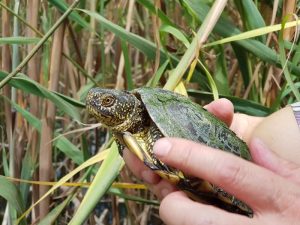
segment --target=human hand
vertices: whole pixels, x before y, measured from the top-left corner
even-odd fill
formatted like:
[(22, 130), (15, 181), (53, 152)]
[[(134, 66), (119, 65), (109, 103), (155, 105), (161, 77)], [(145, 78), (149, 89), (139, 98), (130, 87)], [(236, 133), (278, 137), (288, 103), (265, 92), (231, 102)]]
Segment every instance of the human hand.
[[(163, 179), (158, 175), (154, 173), (151, 169), (145, 166), (143, 162), (142, 162), (132, 153), (126, 148), (123, 153), (123, 157), (127, 165), (134, 175), (145, 182), (150, 190), (160, 199), (161, 199), (168, 194), (176, 190), (175, 186)], [(232, 122), (234, 113), (233, 112), (233, 105), (229, 100), (225, 99), (220, 99), (215, 101), (214, 101), (206, 106), (205, 107), (208, 111), (212, 113), (229, 126)], [(239, 128), (239, 125), (234, 127)]]
[[(214, 101), (204, 107), (205, 108), (225, 123), (241, 138), (246, 141), (248, 140), (251, 134), (252, 130), (262, 119), (258, 117), (254, 117), (243, 114), (234, 114), (234, 109), (232, 104), (229, 100), (225, 99), (220, 99), (215, 101)], [(147, 183), (150, 190), (155, 193), (157, 197), (161, 199), (168, 194), (177, 189), (167, 181), (161, 178), (150, 169), (143, 164), (136, 156), (126, 149), (124, 149), (123, 156), (127, 165), (136, 177), (140, 178), (146, 183)]]
[[(233, 214), (228, 213), (216, 208), (191, 201), (181, 192), (175, 192), (175, 187), (155, 174), (134, 156), (129, 151), (125, 151), (124, 156), (126, 163), (137, 177), (142, 178), (145, 182), (149, 184), (150, 189), (160, 198), (161, 198), (174, 191), (162, 202), (161, 209), (162, 218), (168, 219), (168, 211), (173, 218), (175, 214), (187, 218), (184, 222), (188, 224), (192, 221), (187, 219), (198, 218), (191, 223), (196, 223), (202, 214), (207, 214), (209, 217), (201, 217), (207, 222), (211, 221), (215, 224), (226, 224), (230, 221), (240, 224), (242, 222), (249, 224), (255, 224), (265, 222), (265, 224), (292, 224), (299, 219), (297, 217), (299, 213), (295, 211), (299, 206), (299, 194), (293, 185), (300, 185), (300, 175), (299, 166), (284, 160), (278, 157), (258, 142), (250, 142), (251, 134), (253, 130), (262, 120), (262, 118), (249, 116), (242, 114), (234, 114), (232, 105), (227, 99), (220, 99), (206, 106), (207, 110), (214, 114), (222, 120), (240, 137), (246, 141), (250, 147), (251, 152), (254, 162), (272, 171), (272, 172), (257, 166), (248, 163), (233, 156), (229, 156), (234, 163), (242, 161), (243, 168), (248, 171), (249, 181), (252, 185), (244, 185), (248, 188), (241, 187), (242, 193), (236, 194), (235, 189), (230, 186), (240, 187), (235, 184), (228, 182), (229, 190), (238, 197), (244, 193), (245, 197), (252, 198), (254, 207), (246, 201), (255, 211), (254, 217), (251, 221), (248, 218)], [(186, 208), (191, 213), (197, 211), (194, 215), (174, 212), (172, 206), (178, 206), (178, 199), (180, 203), (184, 202), (189, 204), (196, 205), (194, 209)], [(245, 184), (246, 179), (241, 172), (236, 173), (241, 175), (241, 180), (237, 179), (232, 180), (240, 183)], [(222, 156), (217, 158), (222, 162), (225, 162)], [(184, 205), (181, 205), (180, 212), (185, 209)], [(259, 176), (257, 179), (253, 171), (256, 171)], [(218, 221), (214, 221), (209, 216), (213, 216)], [(215, 154), (227, 154), (219, 151)], [(278, 186), (275, 186), (277, 182), (282, 184)], [(172, 205), (168, 207), (169, 199)], [(172, 221), (178, 221), (175, 216)], [(178, 198), (175, 203), (173, 197)], [(215, 174), (208, 173), (211, 177)], [(201, 212), (203, 206), (205, 211)], [(181, 158), (180, 153), (177, 158)], [(251, 169), (254, 166), (256, 170)], [(254, 183), (253, 178), (256, 178)], [(222, 216), (225, 212), (225, 217)], [(173, 222), (165, 220), (167, 222)], [(244, 198), (239, 199), (244, 200)]]
[(249, 144), (254, 161), (265, 168), (259, 166), (223, 151), (216, 150), (204, 145), (181, 139), (165, 138), (155, 142), (154, 151), (158, 158), (167, 164), (181, 170), (185, 173), (204, 179), (222, 188), (229, 193), (232, 194), (250, 206), (254, 212), (254, 217), (250, 218), (236, 214), (227, 212), (213, 206), (207, 205), (192, 201), (181, 191), (174, 192), (166, 196), (162, 201), (160, 207), (160, 216), (166, 224), (214, 224), (218, 225), (227, 224), (257, 224), (274, 225), (278, 224), (282, 225), (299, 224), (300, 218), (299, 210), (300, 206), (300, 167), (294, 164), (279, 158), (262, 143), (258, 139), (252, 140)]

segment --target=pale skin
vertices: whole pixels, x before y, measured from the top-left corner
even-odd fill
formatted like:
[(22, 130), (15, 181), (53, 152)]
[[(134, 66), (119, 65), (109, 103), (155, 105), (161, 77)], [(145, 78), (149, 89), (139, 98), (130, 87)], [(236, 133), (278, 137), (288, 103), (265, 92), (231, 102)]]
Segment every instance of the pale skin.
[[(197, 143), (181, 139), (169, 138), (160, 139), (154, 146), (154, 151), (157, 157), (167, 164), (194, 176), (207, 180), (221, 187), (248, 204), (254, 211), (254, 217), (252, 218), (226, 212), (213, 206), (206, 205), (190, 200), (183, 192), (179, 191), (172, 185), (155, 174), (126, 149), (124, 153), (125, 161), (133, 173), (147, 183), (150, 189), (161, 199), (160, 216), (166, 224), (213, 224), (217, 225), (234, 224), (249, 224), (284, 225), (299, 224), (300, 218), (300, 160), (299, 156), (300, 146), (300, 133), (290, 108), (288, 107), (266, 118), (253, 117), (242, 114), (234, 114), (232, 105), (227, 99), (220, 99), (206, 106), (207, 110), (213, 113), (222, 120), (243, 139), (248, 143), (253, 158), (254, 164), (227, 153), (213, 149)], [(273, 126), (275, 122), (280, 124)]]

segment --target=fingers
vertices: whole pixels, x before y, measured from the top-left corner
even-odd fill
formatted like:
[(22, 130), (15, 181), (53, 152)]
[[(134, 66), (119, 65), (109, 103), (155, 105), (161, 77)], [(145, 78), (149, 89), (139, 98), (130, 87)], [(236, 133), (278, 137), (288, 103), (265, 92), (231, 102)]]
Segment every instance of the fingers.
[(234, 131), (237, 135), (239, 137), (247, 143), (248, 143), (253, 131), (256, 127), (263, 119), (262, 117), (258, 117), (250, 116), (245, 114), (235, 113), (232, 122), (230, 126), (230, 129)]
[(126, 163), (126, 164), (135, 176), (149, 184), (153, 184), (152, 185), (156, 184), (162, 179), (149, 168), (145, 166), (143, 162), (139, 159), (127, 149), (125, 149), (123, 153), (123, 157)]
[(229, 213), (212, 206), (204, 205), (200, 203), (195, 202), (191, 200), (182, 192), (174, 192), (169, 195), (165, 197), (161, 203), (160, 208), (160, 216), (165, 223), (174, 225), (191, 224), (205, 225), (210, 224), (216, 224), (221, 225), (230, 224), (234, 225), (243, 224), (251, 225), (253, 220), (244, 216)]
[(212, 102), (204, 107), (205, 108), (229, 126), (231, 130), (233, 130), (237, 135), (239, 137), (248, 143), (248, 141), (251, 135), (253, 130), (262, 120), (262, 118), (258, 117), (251, 116), (244, 114), (240, 114), (238, 113), (234, 114), (234, 108), (232, 103), (227, 99), (222, 98), (224, 99), (219, 99)]
[(167, 138), (158, 140), (154, 147), (155, 154), (163, 161), (167, 164), (183, 171), (184, 172), (206, 180), (224, 189), (246, 203), (257, 212), (266, 209), (266, 204), (270, 209), (275, 208), (288, 207), (279, 201), (283, 198), (288, 199), (292, 201), (293, 196), (300, 194), (296, 185), (290, 185), (289, 194), (286, 194), (287, 184), (287, 180), (286, 180), (270, 171), (225, 152), (213, 149), (206, 146), (182, 139)]
[(227, 99), (223, 98), (214, 101), (203, 107), (206, 109), (217, 117), (221, 120), (227, 124), (227, 126), (231, 126), (229, 125), (231, 124), (233, 119), (234, 111), (233, 104)]
[(165, 197), (171, 193), (175, 191), (177, 191), (176, 187), (167, 181), (168, 180), (161, 179), (157, 184), (153, 185), (148, 185), (148, 188), (161, 200)]
[(172, 192), (176, 190), (175, 186), (171, 184), (167, 181), (163, 179), (162, 179), (149, 168), (144, 165), (138, 158), (127, 149), (125, 149), (123, 153), (123, 157), (126, 163), (126, 164), (135, 176), (147, 183), (148, 188), (160, 199), (162, 199), (167, 195)]
[(300, 183), (300, 167), (297, 165), (291, 162), (284, 159), (280, 158), (273, 152), (260, 140), (256, 138), (252, 140), (251, 140), (249, 146), (250, 144), (251, 153), (253, 160), (256, 164), (260, 165), (272, 171), (281, 176), (286, 178), (295, 183), (299, 185)]

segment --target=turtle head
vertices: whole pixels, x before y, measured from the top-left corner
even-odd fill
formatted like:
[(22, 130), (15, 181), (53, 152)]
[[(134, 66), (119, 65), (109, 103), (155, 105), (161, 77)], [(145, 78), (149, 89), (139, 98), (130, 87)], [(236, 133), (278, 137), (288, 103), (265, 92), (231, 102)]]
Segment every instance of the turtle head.
[(132, 124), (132, 119), (136, 117), (137, 112), (137, 106), (139, 105), (139, 101), (134, 95), (127, 91), (123, 91), (111, 89), (93, 88), (88, 93), (86, 100), (86, 105), (88, 112), (100, 122), (112, 130), (122, 132), (128, 130)]

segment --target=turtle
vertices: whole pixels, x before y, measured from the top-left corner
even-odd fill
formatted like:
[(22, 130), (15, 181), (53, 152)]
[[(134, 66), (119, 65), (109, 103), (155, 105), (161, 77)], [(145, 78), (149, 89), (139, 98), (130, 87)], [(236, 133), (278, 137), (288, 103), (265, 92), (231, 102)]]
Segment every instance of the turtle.
[(252, 217), (253, 213), (252, 209), (246, 204), (225, 191), (221, 188), (204, 180), (186, 175), (181, 171), (167, 165), (155, 157), (153, 153), (153, 146), (156, 141), (163, 137), (175, 137), (182, 138), (205, 144), (211, 147), (232, 153), (247, 160), (252, 160), (246, 143), (239, 138), (226, 124), (187, 97), (177, 93), (159, 88), (141, 87), (131, 91), (123, 90), (108, 89), (97, 87), (89, 90), (86, 100), (86, 106), (88, 113), (105, 126), (110, 129), (117, 142), (120, 156), (126, 146), (132, 152), (147, 166), (163, 178), (168, 180), (186, 193), (194, 200), (214, 205), (224, 209), (228, 211)]

